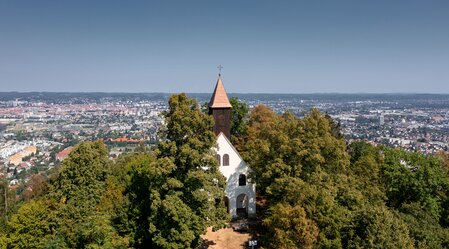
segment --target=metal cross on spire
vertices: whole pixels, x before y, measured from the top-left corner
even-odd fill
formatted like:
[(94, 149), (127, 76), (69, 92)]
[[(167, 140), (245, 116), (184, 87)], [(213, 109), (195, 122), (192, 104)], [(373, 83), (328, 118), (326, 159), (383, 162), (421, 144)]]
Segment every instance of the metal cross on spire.
[(216, 67), (219, 69), (219, 76), (221, 76), (221, 70), (223, 67), (221, 64)]

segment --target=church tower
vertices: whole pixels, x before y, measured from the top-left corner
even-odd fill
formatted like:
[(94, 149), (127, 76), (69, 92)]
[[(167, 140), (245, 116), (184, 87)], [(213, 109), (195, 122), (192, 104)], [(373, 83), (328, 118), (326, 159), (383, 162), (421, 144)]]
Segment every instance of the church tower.
[[(230, 141), (231, 115), (231, 105), (226, 92), (221, 77), (220, 73), (217, 82), (209, 104), (209, 114), (213, 116), (215, 122), (214, 131), (217, 137), (217, 145), (214, 149), (216, 153), (216, 157), (220, 171), (226, 179), (226, 185), (225, 192), (226, 196), (224, 201), (227, 209), (233, 219), (248, 217), (254, 217), (256, 214), (256, 187), (254, 182), (249, 178), (251, 170)], [(217, 67), (221, 70), (221, 66)]]
[(232, 107), (229, 101), (228, 97), (221, 79), (221, 75), (220, 73), (213, 94), (209, 103), (209, 114), (213, 116), (215, 123), (214, 127), (214, 131), (217, 136), (222, 133), (230, 140), (231, 116), (231, 109)]

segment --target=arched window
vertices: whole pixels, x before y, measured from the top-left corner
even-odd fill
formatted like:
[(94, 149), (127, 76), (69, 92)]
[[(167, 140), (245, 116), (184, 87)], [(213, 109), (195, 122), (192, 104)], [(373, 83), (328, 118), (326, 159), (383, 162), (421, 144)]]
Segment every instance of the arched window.
[(223, 157), (223, 166), (229, 166), (229, 155), (228, 154), (224, 154)]
[(246, 175), (242, 174), (240, 174), (239, 177), (239, 186), (246, 186)]
[(218, 154), (216, 154), (216, 158), (218, 162), (218, 166), (221, 166), (221, 156)]

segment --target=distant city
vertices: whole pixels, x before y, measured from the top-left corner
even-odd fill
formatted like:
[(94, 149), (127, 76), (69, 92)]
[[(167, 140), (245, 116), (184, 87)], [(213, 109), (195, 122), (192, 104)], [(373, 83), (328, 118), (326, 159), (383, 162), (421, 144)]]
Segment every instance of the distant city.
[[(0, 174), (8, 178), (11, 188), (27, 181), (32, 174), (46, 173), (66, 158), (74, 145), (81, 141), (103, 139), (110, 149), (110, 158), (115, 158), (121, 154), (153, 145), (158, 142), (158, 130), (164, 121), (160, 114), (167, 109), (168, 93), (52, 93), (33, 92), (27, 93), (9, 92), (0, 94)], [(247, 103), (251, 108), (260, 104), (266, 105), (279, 113), (289, 111), (302, 118), (311, 108), (315, 107), (331, 116), (340, 127), (342, 133), (349, 142), (361, 140), (374, 144), (380, 144), (428, 154), (449, 150), (449, 95), (440, 94), (228, 94)], [(202, 104), (209, 100), (210, 94), (188, 94)]]

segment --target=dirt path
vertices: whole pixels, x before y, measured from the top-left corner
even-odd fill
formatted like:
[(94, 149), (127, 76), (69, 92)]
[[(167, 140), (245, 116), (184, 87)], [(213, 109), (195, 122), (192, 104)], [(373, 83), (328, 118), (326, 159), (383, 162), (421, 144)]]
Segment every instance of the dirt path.
[(247, 248), (246, 246), (251, 236), (249, 233), (243, 233), (237, 232), (230, 228), (221, 229), (215, 232), (213, 232), (211, 227), (209, 227), (205, 235), (202, 235), (203, 241), (203, 245), (199, 248), (204, 249), (206, 248), (211, 249), (232, 249)]

